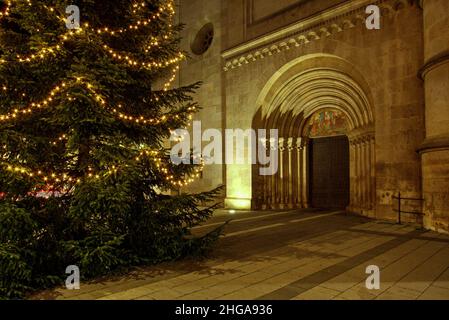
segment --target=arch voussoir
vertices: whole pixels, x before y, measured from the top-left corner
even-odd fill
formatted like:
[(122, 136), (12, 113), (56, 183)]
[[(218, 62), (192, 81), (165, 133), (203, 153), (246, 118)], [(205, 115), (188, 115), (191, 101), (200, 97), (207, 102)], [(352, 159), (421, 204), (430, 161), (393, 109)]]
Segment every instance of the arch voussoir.
[(357, 212), (365, 212), (373, 210), (375, 189), (373, 172), (375, 148), (373, 130), (375, 121), (369, 87), (351, 63), (338, 57), (324, 54), (301, 57), (283, 67), (270, 79), (258, 98), (257, 102), (260, 107), (257, 113), (266, 129), (279, 129), (280, 139), (276, 147), (279, 154), (281, 172), (276, 173), (275, 177), (265, 178), (263, 185), (253, 185), (253, 192), (266, 195), (259, 207), (266, 208), (309, 207), (308, 183), (309, 138), (307, 134), (308, 120), (315, 114), (324, 110), (336, 110), (345, 116), (347, 124), (347, 135), (350, 141), (350, 201), (348, 209)]

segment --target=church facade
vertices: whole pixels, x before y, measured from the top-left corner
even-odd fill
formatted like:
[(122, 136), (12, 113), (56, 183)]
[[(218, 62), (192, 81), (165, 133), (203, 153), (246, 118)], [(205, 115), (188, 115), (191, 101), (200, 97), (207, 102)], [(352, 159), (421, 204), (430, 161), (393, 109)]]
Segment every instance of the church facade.
[[(205, 166), (202, 177), (184, 190), (189, 192), (206, 190), (225, 184), (224, 204), (226, 208), (266, 210), (315, 207), (344, 208), (351, 212), (378, 219), (397, 220), (398, 196), (414, 199), (402, 201), (402, 210), (424, 214), (404, 214), (403, 220), (421, 220), (425, 227), (442, 232), (449, 232), (449, 0), (276, 0), (178, 0), (179, 19), (184, 25), (182, 47), (191, 56), (180, 68), (178, 85), (203, 81), (195, 97), (202, 108), (194, 120), (201, 121), (203, 129), (212, 128), (222, 130), (229, 128), (278, 130), (279, 138), (275, 144), (267, 140), (267, 147), (278, 153), (279, 167), (276, 175), (260, 176), (257, 164), (217, 164)], [(380, 29), (367, 28), (367, 7), (375, 5), (380, 9)]]

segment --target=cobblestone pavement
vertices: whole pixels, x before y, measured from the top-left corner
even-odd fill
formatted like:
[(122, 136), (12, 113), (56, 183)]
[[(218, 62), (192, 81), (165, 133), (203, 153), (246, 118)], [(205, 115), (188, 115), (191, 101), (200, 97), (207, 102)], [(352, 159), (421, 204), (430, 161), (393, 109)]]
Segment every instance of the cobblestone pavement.
[[(157, 266), (136, 269), (125, 276), (112, 277), (81, 284), (81, 290), (71, 291), (60, 288), (40, 293), (31, 298), (36, 299), (187, 299), (302, 299), (449, 299), (449, 236), (421, 230), (414, 227), (366, 219), (361, 217), (348, 215), (340, 211), (304, 210), (265, 212), (243, 212), (232, 214), (222, 211), (204, 225), (195, 229), (195, 233), (204, 233), (231, 218), (232, 222), (226, 227), (224, 235), (209, 258), (199, 261), (188, 260), (162, 264)], [(368, 276), (365, 271), (368, 265), (378, 265), (381, 271), (381, 290), (368, 290), (364, 284)]]

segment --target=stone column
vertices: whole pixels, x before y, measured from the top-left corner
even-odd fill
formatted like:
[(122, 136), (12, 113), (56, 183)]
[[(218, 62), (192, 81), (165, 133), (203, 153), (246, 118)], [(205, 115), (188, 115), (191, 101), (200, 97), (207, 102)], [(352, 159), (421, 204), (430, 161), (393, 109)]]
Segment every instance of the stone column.
[(279, 208), (282, 209), (284, 208), (284, 195), (285, 197), (284, 190), (285, 175), (284, 170), (285, 166), (284, 162), (285, 150), (285, 139), (283, 138), (279, 138), (279, 165), (278, 186), (278, 196), (277, 196)]
[(359, 139), (357, 139), (355, 146), (355, 152), (356, 172), (355, 181), (356, 187), (355, 185), (356, 193), (356, 204), (357, 210), (360, 210), (362, 202), (361, 201), (361, 145)]
[(424, 59), (425, 63), (420, 73), (425, 83), (426, 139), (419, 149), (422, 156), (423, 197), (425, 198), (424, 210), (425, 214), (424, 223), (426, 227), (434, 229), (441, 229), (449, 232), (449, 0), (421, 0), (424, 18)]
[[(270, 188), (270, 208), (273, 209), (275, 208), (276, 200), (276, 181), (277, 173), (270, 175), (269, 190)], [(278, 152), (278, 141), (274, 139), (270, 139), (270, 146), (271, 152)]]
[(309, 173), (308, 171), (309, 167), (308, 163), (309, 163), (308, 157), (309, 159), (309, 145), (308, 147), (309, 142), (308, 138), (303, 137), (302, 142), (302, 194), (302, 200), (303, 208), (308, 208), (309, 206)]
[(365, 210), (369, 211), (371, 201), (370, 196), (370, 192), (371, 188), (370, 184), (371, 180), (370, 173), (370, 143), (369, 136), (367, 136), (364, 141), (365, 151), (364, 159), (365, 165), (365, 177), (364, 181), (365, 189)]
[(297, 166), (296, 175), (296, 190), (297, 192), (295, 196), (297, 205), (300, 209), (301, 208), (303, 207), (302, 196), (302, 191), (304, 187), (302, 183), (302, 174), (303, 170), (302, 165), (303, 167), (302, 156), (302, 138), (297, 138), (296, 141), (296, 168)]
[(376, 188), (375, 167), (376, 163), (375, 146), (375, 137), (373, 134), (370, 138), (370, 146), (371, 144), (370, 153), (370, 175), (371, 195), (371, 203), (370, 208), (373, 212), (374, 214), (374, 210), (376, 201)]
[(356, 173), (356, 147), (355, 143), (353, 139), (350, 139), (350, 192), (350, 198), (349, 211), (354, 212), (354, 211), (356, 207), (356, 179), (355, 181)]
[(293, 173), (294, 175), (293, 168), (293, 160), (292, 153), (294, 149), (293, 146), (293, 138), (288, 138), (287, 144), (288, 156), (288, 192), (286, 202), (289, 208), (294, 208), (293, 189)]
[(369, 211), (371, 201), (370, 196), (371, 184), (370, 186), (371, 181), (370, 172), (370, 147), (371, 147), (370, 143), (369, 136), (366, 136), (364, 140), (364, 171), (365, 169), (364, 176), (364, 180), (365, 204), (364, 208)]
[[(268, 187), (269, 180), (267, 175), (264, 175), (263, 178), (263, 186), (262, 205), (262, 210), (264, 210), (268, 209), (269, 188), (269, 185)], [(262, 148), (264, 149), (265, 154), (266, 154), (269, 147), (267, 139), (261, 139), (262, 144)]]
[(361, 200), (360, 199), (361, 204), (361, 208), (364, 209), (366, 208), (366, 156), (366, 142), (364, 138), (362, 138), (360, 142), (360, 170), (361, 168), (360, 180)]

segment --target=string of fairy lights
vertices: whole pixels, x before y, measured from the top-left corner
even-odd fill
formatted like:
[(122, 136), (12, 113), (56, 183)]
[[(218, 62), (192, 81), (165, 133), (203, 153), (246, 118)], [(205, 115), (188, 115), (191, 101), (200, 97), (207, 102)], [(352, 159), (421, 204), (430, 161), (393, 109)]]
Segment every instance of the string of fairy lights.
[[(162, 123), (179, 119), (179, 115), (174, 115), (166, 114), (158, 118), (147, 118), (142, 115), (133, 115), (120, 111), (124, 107), (120, 104), (116, 107), (112, 107), (106, 102), (106, 98), (99, 94), (92, 83), (81, 77), (76, 77), (75, 82), (79, 85), (84, 86), (101, 106), (116, 115), (117, 119), (122, 121), (133, 122), (137, 124), (150, 125), (157, 125)], [(65, 82), (63, 81), (52, 89), (46, 98), (39, 102), (34, 102), (24, 108), (20, 109), (16, 108), (5, 114), (0, 114), (0, 122), (15, 121), (20, 120), (22, 117), (31, 115), (34, 111), (41, 110), (50, 106), (53, 101), (57, 98), (57, 94), (60, 94), (65, 88), (69, 87), (70, 82)], [(167, 91), (172, 81), (174, 81), (176, 74), (179, 69), (178, 65), (177, 67), (173, 69), (173, 75), (165, 85), (163, 90)], [(198, 110), (194, 105), (188, 108), (189, 116), (188, 114), (189, 119), (192, 119), (192, 115)], [(3, 85), (3, 90), (6, 91), (7, 87)]]
[(176, 64), (183, 60), (185, 57), (184, 53), (180, 52), (174, 58), (170, 59), (164, 63), (159, 62), (159, 63), (154, 61), (150, 62), (140, 61), (131, 57), (119, 53), (114, 50), (107, 45), (103, 45), (103, 49), (113, 58), (120, 61), (124, 61), (128, 64), (132, 66), (142, 67), (151, 69), (154, 68), (164, 68), (174, 64)]
[[(118, 62), (122, 62), (128, 66), (138, 67), (139, 68), (158, 69), (167, 67), (174, 64), (178, 64), (185, 59), (185, 54), (182, 52), (178, 52), (175, 56), (164, 63), (153, 61), (149, 62), (145, 61), (140, 61), (137, 59), (131, 57), (125, 53), (121, 53), (104, 44), (101, 47), (110, 57)], [(55, 45), (42, 48), (37, 52), (26, 56), (16, 55), (12, 61), (0, 60), (0, 63), (6, 63), (15, 61), (21, 63), (29, 63), (39, 59), (43, 60), (44, 59), (51, 55), (55, 55), (63, 49), (64, 42), (66, 42), (75, 36), (82, 35), (84, 30), (82, 27), (74, 31), (69, 31), (61, 37), (60, 43)], [(151, 48), (158, 47), (161, 41), (153, 38), (149, 45), (144, 49), (146, 54)], [(162, 39), (167, 39), (168, 35), (164, 35)]]
[[(175, 80), (177, 72), (179, 69), (179, 63), (186, 58), (183, 52), (179, 52), (175, 57), (169, 60), (164, 63), (160, 62), (143, 62), (128, 56), (128, 55), (117, 52), (105, 44), (101, 47), (110, 55), (110, 57), (120, 62), (123, 61), (128, 66), (141, 67), (153, 69), (154, 68), (166, 68), (176, 63), (176, 67), (172, 70), (172, 74), (167, 81), (162, 87), (164, 91), (167, 91)], [(28, 56), (24, 56), (16, 55), (17, 62), (24, 63), (28, 63), (38, 59), (44, 59), (53, 54), (53, 55), (62, 50), (64, 42), (77, 35), (81, 35), (84, 29), (80, 28), (74, 31), (72, 29), (62, 36), (61, 37), (61, 43), (51, 46), (42, 48), (37, 52)], [(162, 42), (153, 37), (149, 46), (145, 49), (146, 53), (151, 48), (158, 45)], [(174, 14), (173, 6), (171, 2), (168, 2), (167, 7), (170, 11), (170, 12)], [(8, 4), (7, 9), (1, 14), (8, 15), (9, 13), (9, 5), (11, 5), (11, 0)], [(146, 5), (142, 2), (140, 5), (134, 4), (135, 7), (142, 7)], [(0, 60), (0, 63), (5, 63), (8, 61)], [(169, 35), (164, 35), (163, 38), (167, 39)], [(32, 5), (31, 0), (28, 0), (29, 5)], [(123, 120), (129, 118), (122, 116)], [(54, 8), (50, 8), (51, 11), (54, 11)], [(165, 8), (161, 7), (162, 11)]]
[[(175, 12), (173, 0), (169, 0), (162, 4), (159, 8), (159, 12), (151, 15), (151, 16), (144, 19), (140, 19), (129, 25), (127, 27), (114, 29), (113, 28), (105, 27), (96, 28), (90, 27), (86, 22), (85, 27), (89, 28), (90, 31), (100, 34), (108, 34), (112, 36), (123, 33), (129, 31), (138, 30), (143, 27), (146, 27), (147, 25), (161, 17), (165, 12), (169, 17), (173, 17), (175, 14)], [(18, 2), (21, 0), (8, 0), (5, 7), (4, 11), (0, 12), (0, 19), (6, 16), (9, 16), (11, 8), (13, 4)], [(66, 21), (67, 17), (58, 14), (57, 8), (52, 6), (44, 5), (44, 8), (53, 13), (54, 13), (56, 18), (61, 21)], [(136, 2), (131, 5), (131, 10), (133, 14), (137, 14), (140, 10), (146, 7), (145, 2), (136, 3)], [(29, 6), (33, 6), (33, 2), (30, 0), (25, 0)]]
[[(108, 108), (104, 98), (99, 94), (97, 93), (92, 84), (80, 77), (75, 80), (86, 87), (92, 94), (97, 102), (99, 102), (103, 107), (107, 108), (117, 115), (117, 118), (121, 120), (130, 121), (141, 124), (155, 125), (175, 119), (179, 119), (179, 115), (165, 115), (159, 118), (147, 119), (142, 116), (134, 116), (128, 115), (117, 110)], [(49, 106), (51, 102), (55, 100), (57, 94), (62, 90), (68, 86), (66, 82), (64, 82), (52, 89), (48, 97), (39, 103), (32, 103), (28, 108), (19, 110), (15, 109), (12, 113), (0, 115), (0, 121), (15, 120), (23, 116), (29, 115), (35, 110), (42, 109)], [(40, 177), (45, 181), (52, 179), (56, 182), (65, 181), (71, 182), (76, 180), (64, 173), (59, 174), (53, 173), (45, 173), (40, 170), (34, 171), (20, 167), (8, 165), (7, 167), (9, 171), (13, 171), (19, 173), (25, 173), (32, 177)], [(185, 186), (187, 182), (180, 180), (176, 181), (172, 181), (173, 177), (166, 177), (175, 186)], [(66, 140), (70, 134), (63, 134), (56, 140), (49, 143), (54, 145), (58, 144), (56, 143)], [(196, 112), (196, 107), (193, 106), (188, 107), (189, 119), (192, 119), (192, 114)], [(99, 177), (99, 174), (89, 173), (89, 177)], [(193, 182), (192, 178), (188, 178), (186, 181)], [(123, 108), (120, 104), (118, 108)]]
[[(123, 62), (128, 66), (140, 68), (155, 69), (167, 68), (171, 65), (180, 63), (187, 56), (182, 52), (178, 52), (174, 57), (163, 63), (154, 61), (146, 62), (148, 61), (140, 61), (131, 57), (127, 54), (118, 52), (108, 46), (105, 43), (101, 48), (113, 59), (119, 62)], [(62, 51), (63, 43), (69, 39), (69, 38), (82, 33), (82, 29), (77, 29), (79, 30), (69, 32), (62, 37), (61, 44), (42, 48), (38, 52), (25, 56), (17, 55), (13, 58), (16, 62), (23, 63), (29, 63), (39, 59), (43, 60), (49, 57), (47, 56), (53, 55), (53, 56)], [(160, 42), (156, 41), (152, 42), (153, 46), (158, 46)], [(1, 59), (0, 63), (12, 62)], [(146, 54), (151, 46), (148, 46), (145, 50)]]
[[(83, 33), (87, 35), (88, 31), (100, 34), (117, 35), (129, 30), (139, 30), (139, 28), (147, 26), (156, 19), (160, 18), (163, 13), (168, 13), (169, 18), (173, 17), (175, 13), (173, 1), (169, 0), (166, 3), (161, 5), (158, 13), (154, 14), (146, 20), (139, 20), (125, 28), (113, 29), (106, 27), (94, 28), (90, 27), (88, 21), (81, 27), (75, 30), (70, 30), (61, 36), (60, 43), (51, 47), (42, 48), (39, 52), (26, 57), (17, 56), (17, 60), (20, 62), (30, 62), (33, 60), (40, 58), (45, 58), (49, 53), (54, 53), (62, 48), (63, 43), (72, 37)], [(132, 65), (150, 67), (161, 67), (165, 66), (161, 63), (138, 62), (134, 59), (128, 58), (125, 60), (131, 60), (131, 62), (127, 61)], [(9, 0), (4, 11), (0, 13), (0, 19), (10, 14), (10, 9), (14, 1), (17, 2), (20, 0)], [(137, 13), (139, 8), (143, 8), (146, 6), (145, 2), (131, 4), (133, 13)], [(159, 45), (162, 42), (153, 36), (152, 40), (145, 50), (150, 49)], [(120, 60), (126, 56), (112, 51), (112, 49), (107, 46), (105, 46), (108, 52)], [(44, 7), (49, 11), (53, 13), (57, 12), (56, 8), (44, 5)], [(183, 58), (183, 54), (179, 53), (180, 57), (174, 59), (178, 61), (169, 61), (170, 64), (175, 63)], [(56, 16), (57, 19), (65, 23), (67, 18), (64, 16)], [(161, 38), (166, 40), (171, 35), (164, 34)], [(28, 5), (32, 6), (33, 4), (31, 0), (27, 0)], [(168, 27), (173, 27), (170, 23)]]
[[(174, 187), (183, 187), (194, 181), (194, 178), (198, 178), (203, 170), (205, 162), (201, 161), (201, 164), (194, 168), (193, 172), (190, 176), (183, 179), (178, 179), (172, 174), (160, 152), (152, 150), (145, 150), (140, 152), (134, 161), (138, 162), (145, 158), (150, 158), (154, 162), (157, 169), (165, 176), (164, 179)], [(81, 183), (83, 179), (66, 172), (47, 171), (41, 170), (35, 170), (22, 166), (9, 164), (5, 162), (1, 162), (7, 171), (33, 178), (38, 179), (46, 183), (59, 183), (63, 182), (74, 183)], [(96, 171), (90, 168), (85, 178), (98, 180), (103, 177), (114, 174), (128, 165), (120, 166), (112, 165), (107, 171)]]
[[(166, 14), (172, 18), (175, 13), (173, 0), (169, 0), (160, 6), (158, 12), (144, 19), (140, 19), (125, 27), (116, 29), (107, 27), (93, 28), (86, 22), (83, 26), (75, 30), (70, 30), (61, 36), (58, 44), (41, 48), (36, 52), (27, 56), (16, 55), (14, 62), (29, 63), (38, 59), (45, 59), (62, 51), (64, 43), (76, 36), (87, 35), (91, 32), (113, 36), (141, 29)], [(174, 81), (179, 70), (179, 63), (186, 57), (181, 51), (173, 58), (164, 62), (145, 62), (116, 51), (105, 44), (101, 47), (114, 59), (118, 62), (122, 62), (128, 66), (151, 69), (156, 68), (166, 68), (172, 65), (176, 65), (172, 70), (172, 74), (162, 87), (162, 91), (168, 91)], [(94, 86), (82, 77), (77, 77), (76, 82), (85, 86), (101, 106), (109, 110), (120, 120), (143, 125), (153, 125), (179, 118), (179, 115), (164, 115), (159, 118), (146, 118), (141, 115), (130, 115), (122, 111), (122, 104), (112, 108), (103, 96), (98, 93)], [(66, 172), (35, 170), (19, 165), (14, 165), (4, 162), (0, 162), (1, 165), (5, 167), (7, 171), (23, 175), (49, 183), (58, 183), (62, 182), (75, 183), (80, 183), (83, 178), (76, 177)], [(16, 121), (37, 111), (48, 107), (72, 83), (62, 82), (51, 90), (45, 99), (39, 102), (34, 102), (23, 108), (16, 108), (5, 114), (0, 114), (0, 122)], [(147, 151), (141, 151), (135, 160), (139, 161), (145, 157), (151, 157), (157, 167), (164, 175), (165, 180), (174, 187), (183, 187), (194, 181), (199, 176), (203, 169), (204, 163), (194, 168), (194, 173), (183, 179), (176, 179), (169, 169), (159, 151)], [(117, 172), (122, 167), (118, 166), (112, 166), (108, 169), (96, 172), (90, 168), (85, 178), (99, 179)], [(169, 39), (169, 35), (165, 34), (160, 39), (154, 36), (145, 48), (145, 53), (161, 44), (165, 40)], [(5, 8), (0, 14), (0, 20), (10, 15), (12, 4), (20, 0), (8, 0)], [(134, 2), (132, 6), (132, 13), (136, 14), (146, 6), (145, 2)], [(64, 133), (55, 140), (49, 143), (55, 145), (68, 140), (69, 133)], [(54, 14), (56, 18), (65, 22), (67, 17), (59, 16), (55, 7), (43, 6)], [(196, 107), (192, 106), (188, 108), (188, 118), (192, 120), (192, 114), (196, 112)], [(33, 5), (32, 0), (25, 0), (29, 6)], [(0, 60), (0, 63), (7, 63), (10, 61)], [(2, 90), (7, 91), (7, 87), (3, 85)], [(21, 96), (27, 96), (23, 92)]]
[(11, 4), (11, 1), (7, 1), (6, 4), (5, 10), (1, 12), (0, 13), (0, 19), (1, 19), (6, 16), (9, 16)]
[[(165, 4), (161, 5), (158, 12), (149, 17), (144, 19), (140, 19), (129, 25), (123, 28), (115, 28), (104, 27), (96, 28), (90, 27), (88, 23), (84, 23), (84, 27), (90, 31), (99, 34), (106, 34), (112, 36), (124, 33), (130, 31), (135, 31), (147, 26), (151, 23), (158, 19), (165, 13), (167, 13), (169, 17), (173, 17), (175, 15), (175, 11), (173, 1), (167, 1)], [(137, 8), (144, 8), (146, 3), (142, 2), (140, 3), (134, 3), (132, 6), (132, 12), (136, 13), (138, 12)], [(57, 12), (56, 8), (47, 6), (44, 6), (47, 10), (53, 13)], [(56, 18), (60, 20), (65, 22), (67, 18), (64, 16), (60, 16), (56, 15)], [(28, 0), (29, 4), (32, 1)]]

